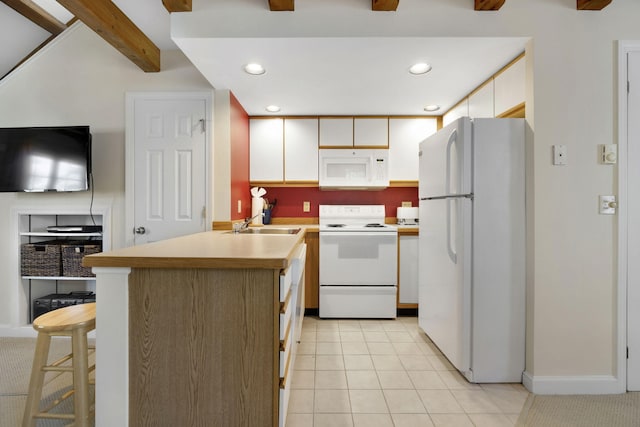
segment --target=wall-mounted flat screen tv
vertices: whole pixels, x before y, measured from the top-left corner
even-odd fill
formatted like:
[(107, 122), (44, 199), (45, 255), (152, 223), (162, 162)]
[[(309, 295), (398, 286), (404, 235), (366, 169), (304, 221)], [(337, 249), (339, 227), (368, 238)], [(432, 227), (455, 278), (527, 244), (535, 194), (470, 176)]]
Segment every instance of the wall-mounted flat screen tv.
[(91, 136), (89, 126), (62, 126), (58, 127), (30, 127), (0, 128), (0, 192), (62, 192), (85, 191), (89, 189), (91, 166)]

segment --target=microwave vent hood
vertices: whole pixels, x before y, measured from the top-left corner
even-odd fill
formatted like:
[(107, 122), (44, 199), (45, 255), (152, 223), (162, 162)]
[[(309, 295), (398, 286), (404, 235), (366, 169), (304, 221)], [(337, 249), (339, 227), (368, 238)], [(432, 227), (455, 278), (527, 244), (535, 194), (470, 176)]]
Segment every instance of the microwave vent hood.
[(319, 185), (320, 189), (345, 190), (381, 190), (389, 186), (388, 169), (388, 149), (359, 149), (352, 148), (348, 149), (319, 149)]

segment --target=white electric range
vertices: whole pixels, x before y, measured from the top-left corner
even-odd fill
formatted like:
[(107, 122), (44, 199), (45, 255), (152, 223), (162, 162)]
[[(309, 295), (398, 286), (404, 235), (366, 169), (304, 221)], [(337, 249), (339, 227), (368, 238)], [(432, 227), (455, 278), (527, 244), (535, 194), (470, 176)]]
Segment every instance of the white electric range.
[(385, 224), (385, 205), (320, 205), (319, 210), (319, 276), (320, 286), (319, 317), (324, 318), (396, 318), (397, 272), (397, 227)]

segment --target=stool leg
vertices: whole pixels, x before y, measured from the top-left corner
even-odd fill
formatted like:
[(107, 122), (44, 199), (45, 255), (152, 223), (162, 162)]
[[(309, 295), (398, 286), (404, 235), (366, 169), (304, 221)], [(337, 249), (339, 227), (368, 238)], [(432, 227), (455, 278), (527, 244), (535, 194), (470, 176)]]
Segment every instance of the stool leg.
[(25, 427), (35, 427), (37, 421), (34, 417), (39, 411), (45, 372), (42, 368), (47, 364), (51, 339), (51, 335), (44, 333), (38, 333), (31, 375), (30, 379), (28, 395), (25, 407), (22, 426)]
[(90, 423), (89, 416), (89, 401), (88, 354), (87, 331), (83, 328), (79, 328), (73, 331), (72, 340), (73, 362), (74, 401), (75, 422), (73, 427), (89, 427)]

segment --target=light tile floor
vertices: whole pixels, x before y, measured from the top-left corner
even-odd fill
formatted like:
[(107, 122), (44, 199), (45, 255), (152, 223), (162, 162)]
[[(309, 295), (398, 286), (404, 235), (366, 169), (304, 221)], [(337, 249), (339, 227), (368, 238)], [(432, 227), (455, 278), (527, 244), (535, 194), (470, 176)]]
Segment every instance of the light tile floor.
[(459, 374), (419, 328), (415, 317), (401, 317), (395, 320), (330, 320), (305, 316), (302, 335), (292, 377), (287, 427), (379, 427), (466, 426), (491, 427), (514, 426), (529, 392), (520, 384), (470, 384)]

